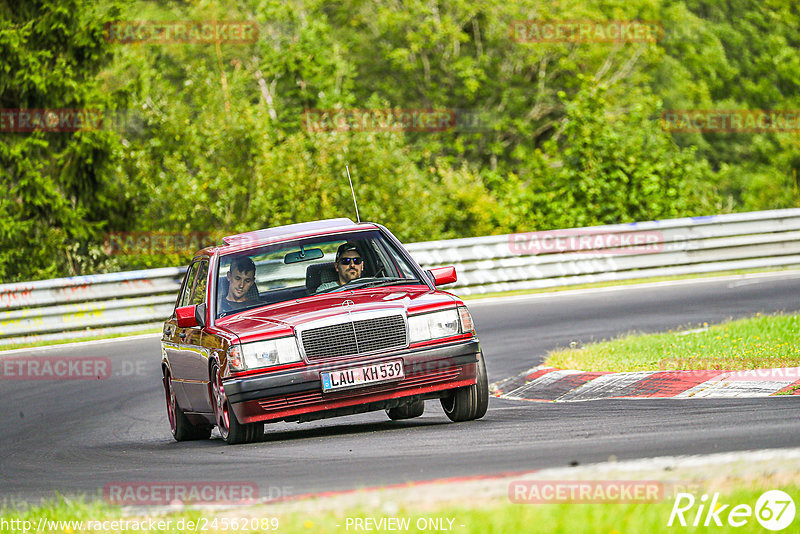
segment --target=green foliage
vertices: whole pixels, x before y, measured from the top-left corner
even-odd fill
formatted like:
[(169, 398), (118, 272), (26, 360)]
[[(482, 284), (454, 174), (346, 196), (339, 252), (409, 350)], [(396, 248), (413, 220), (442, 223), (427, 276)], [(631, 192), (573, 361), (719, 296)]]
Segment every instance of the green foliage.
[[(694, 0), (685, 2), (665, 1), (664, 14), (665, 38), (662, 43), (665, 54), (665, 62), (657, 67), (652, 86), (657, 93), (664, 96), (666, 109), (729, 109), (800, 110), (800, 14), (793, 0), (738, 0), (722, 3), (715, 0)], [(794, 176), (800, 166), (800, 154), (796, 140), (797, 132), (767, 134), (674, 134), (679, 146), (697, 146), (697, 157), (706, 160), (719, 175), (715, 181), (718, 193), (732, 210), (742, 211), (794, 207), (800, 203)]]
[(561, 142), (551, 141), (544, 146), (550, 160), (559, 163), (550, 167), (550, 178), (534, 200), (535, 212), (540, 213), (544, 225), (562, 228), (673, 218), (689, 214), (698, 216), (700, 207), (715, 208), (708, 205), (710, 171), (705, 163), (695, 160), (692, 150), (677, 150), (668, 135), (660, 130), (654, 118), (660, 115), (659, 101), (643, 97), (626, 114), (610, 115), (603, 88), (588, 83), (571, 101), (566, 101), (566, 120)]
[[(800, 165), (796, 134), (667, 134), (657, 123), (663, 109), (800, 109), (800, 15), (791, 0), (736, 0), (723, 4), (709, 0), (597, 0), (563, 4), (534, 0), (470, 2), (275, 0), (164, 2), (140, 0), (131, 3), (37, 0), (14, 8), (0, 2), (0, 102), (3, 108), (95, 108), (117, 112), (113, 127), (75, 132), (0, 133), (0, 180), (8, 193), (0, 198), (0, 282), (101, 271), (186, 263), (187, 254), (107, 257), (102, 246), (105, 231), (212, 232), (216, 235), (327, 217), (354, 216), (344, 168), (350, 165), (362, 217), (386, 224), (403, 240), (416, 241), (798, 205), (796, 170)], [(420, 132), (309, 131), (303, 117), (307, 109), (448, 109), (479, 120), (472, 127)], [(529, 20), (656, 20), (664, 26), (664, 37), (657, 43), (525, 43), (510, 38), (512, 21)], [(119, 20), (181, 21), (244, 20), (258, 24), (258, 39), (251, 43), (108, 43), (103, 36), (103, 23)]]
[[(0, 280), (20, 280), (76, 273), (92, 259), (89, 244), (103, 226), (115, 220), (123, 224), (124, 198), (120, 198), (120, 182), (110, 171), (118, 155), (119, 141), (114, 135), (104, 131), (54, 132), (37, 132), (0, 133), (0, 180), (4, 193), (0, 198)], [(102, 21), (87, 3), (40, 0), (18, 4), (15, 9), (3, 8), (0, 32), (0, 109), (106, 109), (113, 103), (98, 89), (95, 76), (110, 61), (111, 56), (102, 35)]]

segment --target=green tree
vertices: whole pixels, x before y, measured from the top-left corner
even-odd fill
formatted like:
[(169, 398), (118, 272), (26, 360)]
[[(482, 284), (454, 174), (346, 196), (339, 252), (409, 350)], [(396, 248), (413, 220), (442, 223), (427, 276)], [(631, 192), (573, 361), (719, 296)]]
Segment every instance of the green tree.
[[(83, 130), (75, 132), (17, 131), (6, 114), (4, 130), (0, 135), (0, 179), (4, 193), (0, 198), (0, 281), (11, 281), (78, 273), (94, 269), (88, 245), (90, 238), (96, 237), (107, 222), (126, 212), (122, 185), (114, 167), (119, 148), (114, 133), (101, 130)], [(88, 1), (35, 0), (16, 4), (13, 8), (6, 2), (0, 4), (0, 108), (11, 110), (48, 109), (107, 110), (111, 100), (99, 90), (96, 76), (111, 59), (103, 34), (103, 20)]]
[[(663, 98), (665, 109), (711, 109), (800, 110), (800, 14), (793, 0), (735, 0), (724, 2), (709, 0), (676, 1), (666, 0), (662, 9), (665, 37), (662, 43), (664, 61), (653, 67), (652, 89)], [(740, 211), (793, 207), (800, 205), (795, 178), (800, 162), (796, 133), (711, 133), (702, 134), (676, 133), (673, 138), (682, 147), (696, 146), (698, 158), (709, 162), (712, 170), (717, 171), (716, 187), (729, 210)]]
[[(795, 133), (751, 134), (670, 134), (659, 129), (659, 115), (663, 109), (797, 109), (800, 104), (800, 15), (791, 0), (593, 0), (565, 3), (448, 0), (377, 3), (364, 0), (253, 0), (177, 2), (138, 0), (130, 3), (38, 0), (13, 9), (1, 3), (0, 58), (3, 108), (78, 108), (125, 109), (130, 120), (105, 131), (1, 133), (2, 180), (10, 194), (0, 200), (0, 280), (24, 279), (90, 271), (186, 263), (186, 256), (146, 256), (102, 259), (103, 231), (211, 231), (221, 234), (306, 220), (354, 214), (343, 167), (350, 164), (363, 218), (385, 223), (403, 240), (424, 240), (798, 205), (797, 180), (800, 152)], [(311, 131), (304, 119), (307, 109), (449, 109), (479, 120), (477, 127), (435, 132)], [(260, 35), (254, 43), (158, 43), (130, 45), (104, 43), (102, 23), (115, 20), (246, 20), (256, 22)], [(512, 21), (529, 20), (655, 20), (663, 23), (664, 37), (656, 43), (529, 43), (511, 38)]]
[(697, 161), (691, 149), (678, 150), (653, 118), (660, 113), (660, 103), (652, 97), (644, 97), (625, 114), (611, 114), (602, 86), (595, 85), (592, 80), (584, 80), (586, 86), (570, 101), (562, 93), (566, 106), (566, 118), (564, 131), (560, 142), (548, 142), (543, 151), (549, 176), (548, 186), (532, 195), (531, 208), (539, 217), (541, 225), (552, 228), (567, 228), (715, 213), (720, 207), (711, 205), (710, 170), (705, 162)]

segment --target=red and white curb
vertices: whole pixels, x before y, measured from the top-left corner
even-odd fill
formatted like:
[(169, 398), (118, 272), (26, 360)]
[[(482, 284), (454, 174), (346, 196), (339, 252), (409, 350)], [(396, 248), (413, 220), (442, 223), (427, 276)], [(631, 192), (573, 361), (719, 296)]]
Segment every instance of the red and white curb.
[(607, 398), (741, 398), (780, 395), (800, 395), (800, 367), (733, 371), (714, 370), (614, 372), (591, 372), (558, 369), (553, 367), (539, 366), (519, 375), (493, 385), (493, 395), (503, 399), (538, 401), (583, 401)]

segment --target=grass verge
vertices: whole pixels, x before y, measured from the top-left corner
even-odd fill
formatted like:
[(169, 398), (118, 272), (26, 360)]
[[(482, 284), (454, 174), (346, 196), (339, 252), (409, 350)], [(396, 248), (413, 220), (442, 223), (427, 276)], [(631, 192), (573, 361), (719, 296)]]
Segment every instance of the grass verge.
[(583, 347), (553, 351), (546, 359), (545, 365), (566, 369), (576, 369), (588, 371), (611, 371), (615, 372), (636, 371), (708, 369), (737, 370), (794, 367), (800, 366), (800, 315), (758, 315), (756, 317), (738, 320), (687, 331), (640, 335), (628, 335), (614, 340), (590, 344)]
[[(368, 530), (379, 531), (431, 532), (448, 531), (461, 534), (522, 533), (581, 533), (668, 532), (676, 528), (685, 531), (676, 518), (671, 528), (667, 526), (675, 505), (676, 493), (666, 492), (660, 501), (633, 504), (606, 502), (583, 504), (570, 503), (514, 504), (506, 498), (496, 498), (474, 507), (460, 506), (427, 506), (414, 509), (390, 501), (376, 502), (376, 506), (361, 505), (338, 510), (308, 511), (283, 511), (270, 505), (215, 512), (197, 510), (159, 515), (131, 515), (108, 505), (62, 499), (21, 512), (11, 509), (1, 509), (0, 532), (101, 532), (175, 533), (195, 530), (205, 532), (257, 532), (334, 534)], [(779, 489), (791, 495), (800, 495), (800, 484), (790, 483), (761, 487), (745, 484), (719, 492), (707, 489), (701, 490), (710, 497), (718, 493), (718, 506), (729, 505), (719, 516), (722, 527), (710, 524), (714, 532), (731, 532), (744, 533), (764, 531), (754, 515), (743, 519), (747, 522), (738, 528), (727, 524), (728, 514), (734, 506), (743, 504), (755, 511), (756, 503), (765, 490)], [(690, 526), (698, 511), (697, 504), (682, 515)], [(699, 530), (690, 528), (689, 532), (708, 531), (702, 525), (707, 513), (701, 513)], [(699, 505), (700, 492), (693, 492)], [(382, 519), (384, 528), (378, 528)]]

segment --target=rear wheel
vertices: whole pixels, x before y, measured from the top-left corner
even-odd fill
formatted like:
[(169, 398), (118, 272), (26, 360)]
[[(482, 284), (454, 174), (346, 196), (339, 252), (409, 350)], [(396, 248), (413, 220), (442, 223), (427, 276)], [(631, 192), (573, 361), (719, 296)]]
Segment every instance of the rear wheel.
[(176, 441), (182, 441), (206, 439), (210, 437), (212, 427), (207, 425), (199, 426), (193, 425), (184, 414), (177, 401), (174, 389), (174, 385), (169, 371), (165, 370), (164, 373), (163, 382), (166, 398), (167, 412), (172, 434)]
[(440, 399), (441, 404), (446, 414), (451, 421), (458, 422), (478, 419), (484, 416), (488, 408), (488, 378), (482, 353), (479, 356), (477, 381), (475, 385), (459, 388), (453, 392), (452, 396)]
[(218, 365), (215, 363), (212, 367), (210, 384), (216, 423), (222, 437), (228, 444), (248, 443), (261, 440), (264, 435), (264, 423), (257, 423), (243, 424), (239, 423), (227, 397), (224, 390)]
[(390, 419), (395, 420), (409, 419), (421, 416), (424, 411), (424, 400), (418, 400), (406, 405), (388, 409), (387, 408), (386, 412)]

